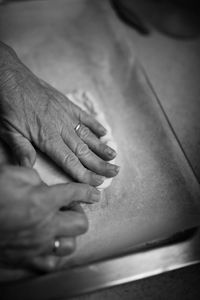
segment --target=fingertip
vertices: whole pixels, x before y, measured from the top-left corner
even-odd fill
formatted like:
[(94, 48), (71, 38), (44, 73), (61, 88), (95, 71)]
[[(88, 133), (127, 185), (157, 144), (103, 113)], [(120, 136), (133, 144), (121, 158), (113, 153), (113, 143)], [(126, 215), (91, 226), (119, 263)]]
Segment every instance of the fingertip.
[(98, 189), (98, 186), (96, 189), (94, 186), (92, 193), (92, 202), (99, 202), (101, 198), (101, 193)]
[(99, 125), (98, 131), (100, 136), (105, 136), (107, 133), (107, 129), (101, 125), (100, 127)]
[(106, 146), (105, 149), (104, 153), (105, 151), (105, 153), (109, 158), (110, 159), (114, 159), (117, 155), (116, 151), (110, 147), (108, 146)]
[(105, 178), (105, 177), (100, 175), (94, 174), (92, 176), (93, 186), (95, 186), (95, 187), (100, 185), (104, 182)]
[(20, 161), (20, 166), (27, 167), (32, 167), (32, 165), (30, 159), (27, 157), (23, 157)]
[(101, 193), (100, 192), (97, 188), (98, 187), (95, 187), (88, 185), (88, 187), (86, 191), (85, 198), (84, 202), (90, 204), (96, 203), (100, 201), (101, 197)]
[(114, 177), (118, 174), (120, 170), (120, 166), (112, 164), (109, 164), (108, 167), (108, 173), (109, 171), (108, 175), (110, 175), (107, 177)]

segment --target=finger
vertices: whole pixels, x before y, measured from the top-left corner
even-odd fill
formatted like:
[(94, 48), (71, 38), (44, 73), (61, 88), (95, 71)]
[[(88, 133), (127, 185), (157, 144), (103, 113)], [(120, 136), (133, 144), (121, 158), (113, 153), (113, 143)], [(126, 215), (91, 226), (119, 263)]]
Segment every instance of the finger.
[(84, 214), (85, 214), (85, 212), (80, 203), (76, 203), (71, 206), (70, 207), (71, 210)]
[[(111, 160), (115, 158), (116, 154), (115, 150), (110, 147), (104, 143), (100, 141), (100, 139), (87, 128), (89, 127), (87, 127), (82, 124), (81, 125), (76, 132), (81, 139), (85, 142), (92, 151), (100, 157), (105, 160)], [(74, 140), (78, 138), (74, 137), (74, 132), (70, 134)], [(67, 142), (65, 136), (64, 137), (65, 142)]]
[[(78, 213), (85, 214), (85, 212), (80, 203), (73, 203), (68, 207), (63, 207), (59, 210), (64, 211), (71, 209), (69, 210), (73, 211), (78, 212)], [(101, 197), (101, 193), (100, 191), (100, 195)]]
[[(3, 259), (8, 261), (17, 262), (15, 263), (27, 262), (32, 257), (45, 254), (52, 254), (60, 256), (67, 255), (71, 253), (75, 250), (75, 237), (86, 232), (88, 228), (88, 223), (86, 215), (83, 212), (67, 211), (65, 212), (59, 212), (49, 226), (47, 231), (40, 230), (32, 236), (27, 236), (27, 240), (24, 245), (20, 244), (20, 245), (12, 242), (12, 244), (7, 244), (7, 247), (1, 251)], [(55, 249), (55, 241), (59, 241), (59, 247)], [(52, 226), (55, 230), (50, 230)]]
[(62, 211), (58, 211), (55, 217), (54, 224), (55, 224), (56, 232), (55, 231), (56, 237), (76, 237), (76, 236), (84, 234), (88, 229), (88, 221), (86, 215), (82, 213), (77, 212), (70, 210), (64, 212)]
[(62, 256), (63, 257), (52, 255), (43, 255), (41, 256), (37, 256), (35, 257), (30, 261), (28, 266), (39, 271), (46, 272), (51, 272), (65, 268), (69, 268), (70, 267), (74, 264), (73, 259), (73, 255), (68, 255), (64, 257)]
[(44, 141), (41, 145), (41, 151), (48, 154), (60, 167), (72, 177), (76, 180), (80, 182), (87, 183), (94, 186), (100, 185), (104, 180), (102, 177), (88, 170), (84, 167), (76, 156), (67, 146), (64, 142), (61, 137), (57, 136), (56, 137), (54, 136), (53, 138), (49, 138)]
[[(82, 204), (78, 202), (74, 202), (72, 203), (68, 206), (69, 207), (65, 206), (61, 207), (60, 210), (61, 211), (71, 210), (74, 211), (85, 214), (85, 212), (82, 207), (81, 205)], [(100, 198), (101, 196), (101, 191), (100, 193)], [(100, 190), (98, 189), (97, 189), (98, 191)]]
[[(60, 184), (52, 186), (47, 187), (43, 186), (43, 197), (48, 204), (48, 207), (51, 211), (52, 207), (53, 207), (57, 209), (63, 207), (68, 207), (72, 205), (74, 203), (80, 202), (87, 203), (94, 203), (99, 201), (100, 200), (101, 194), (96, 188), (86, 184), (76, 183), (69, 183), (67, 184)], [(49, 203), (51, 203), (50, 207)]]
[(32, 167), (36, 159), (36, 152), (34, 148), (28, 139), (18, 133), (10, 133), (10, 135), (8, 138), (9, 142), (9, 146), (14, 154), (17, 160), (20, 164), (20, 165), (28, 167)]
[[(44, 247), (39, 251), (35, 252), (35, 255), (33, 256), (44, 255), (50, 255), (61, 256), (65, 256), (70, 254), (75, 251), (76, 246), (76, 242), (74, 237), (60, 237), (51, 240), (46, 247)], [(58, 243), (59, 246), (55, 247), (55, 242)], [(30, 258), (30, 255), (29, 256)]]
[(14, 141), (16, 142), (14, 150), (16, 150), (16, 152), (15, 152), (18, 157), (19, 161), (22, 166), (31, 167), (34, 165), (36, 158), (36, 152), (34, 148), (27, 138), (22, 137), (24, 136), (20, 136)]
[(48, 272), (52, 272), (58, 269), (59, 269), (60, 264), (61, 260), (61, 258), (52, 254), (53, 255), (46, 255), (36, 256), (32, 258), (32, 259), (28, 261), (27, 265), (30, 269), (31, 266), (32, 268), (38, 270), (36, 271)]
[[(16, 185), (18, 185), (21, 187), (22, 182), (25, 184), (29, 184), (31, 187), (41, 185), (42, 183), (41, 179), (38, 174), (34, 169), (25, 167), (21, 167), (14, 165), (3, 165), (5, 166), (1, 166), (2, 172), (3, 170), (4, 177), (7, 181), (6, 177), (7, 178), (16, 180)], [(8, 185), (7, 185), (8, 187), (10, 186)]]
[[(74, 103), (75, 101), (76, 105), (74, 106), (76, 106), (75, 110), (77, 117), (81, 122), (89, 127), (96, 135), (100, 137), (105, 135), (107, 133), (107, 129), (95, 119), (92, 115), (96, 115), (96, 110), (93, 104), (96, 100), (92, 100), (92, 95), (89, 94), (91, 93), (80, 91), (81, 90), (78, 91), (67, 95), (67, 97)], [(91, 111), (91, 114), (88, 114), (85, 110), (80, 108), (82, 105), (81, 105), (82, 103), (84, 108), (84, 105), (87, 110), (87, 107), (90, 113)]]
[(88, 145), (83, 142), (82, 139), (87, 139), (87, 138), (90, 134), (90, 130), (86, 127), (83, 125), (81, 125), (76, 132), (70, 132), (70, 133), (66, 139), (69, 147), (74, 153), (85, 167), (98, 174), (107, 177), (113, 177), (117, 175), (119, 171), (119, 167), (115, 165), (109, 163), (105, 161), (99, 157), (93, 152), (89, 149)]
[(102, 125), (93, 117), (87, 113), (83, 111), (80, 111), (79, 115), (79, 119), (81, 122), (81, 123), (85, 125), (89, 128), (99, 137), (104, 136), (107, 132), (106, 128)]
[[(37, 248), (20, 248), (8, 247), (10, 248), (2, 251), (1, 252), (1, 258), (4, 263), (7, 263), (13, 265), (20, 265), (21, 267), (25, 265), (31, 258), (36, 256), (47, 252), (47, 249), (49, 249), (49, 247), (45, 247), (45, 250), (44, 247), (41, 249)], [(51, 249), (52, 251), (52, 248)]]
[(53, 254), (56, 256), (65, 256), (71, 254), (75, 251), (76, 246), (76, 242), (75, 238), (69, 237), (71, 238), (65, 238), (63, 237), (58, 239), (59, 243), (59, 247), (57, 248), (56, 249)]

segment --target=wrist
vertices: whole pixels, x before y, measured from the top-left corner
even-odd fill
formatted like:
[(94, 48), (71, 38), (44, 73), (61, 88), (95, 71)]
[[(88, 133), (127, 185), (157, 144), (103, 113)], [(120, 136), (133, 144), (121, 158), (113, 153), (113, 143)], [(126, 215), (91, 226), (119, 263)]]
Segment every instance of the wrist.
[(20, 61), (17, 56), (17, 55), (13, 49), (7, 45), (1, 42), (0, 43), (0, 88), (2, 88), (10, 83), (13, 85), (14, 84), (16, 72), (19, 72), (21, 65)]

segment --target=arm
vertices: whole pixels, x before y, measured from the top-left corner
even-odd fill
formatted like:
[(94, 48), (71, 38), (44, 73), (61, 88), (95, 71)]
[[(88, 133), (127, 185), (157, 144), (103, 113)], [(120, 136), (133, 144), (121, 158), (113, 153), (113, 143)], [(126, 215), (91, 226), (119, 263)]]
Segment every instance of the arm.
[[(35, 146), (56, 162), (59, 166), (77, 181), (97, 186), (101, 184), (105, 177), (114, 177), (119, 171), (118, 167), (107, 162), (114, 158), (116, 154), (111, 148), (100, 142), (99, 137), (106, 133), (104, 128), (93, 118), (79, 108), (62, 94), (45, 82), (36, 77), (19, 59), (14, 51), (9, 47), (0, 42), (0, 93), (1, 97), (0, 102), (1, 136), (12, 148), (21, 165), (32, 166), (36, 158)], [(80, 123), (80, 127), (76, 132), (75, 127)]]
[[(81, 202), (92, 203), (99, 201), (100, 197), (100, 192), (95, 188), (85, 184), (73, 183), (57, 185), (49, 187), (42, 182), (36, 171), (30, 168), (5, 165), (0, 165), (0, 189), (1, 193), (0, 202), (0, 267), (6, 269), (6, 268), (16, 270), (17, 268), (21, 269), (45, 271), (52, 271), (62, 267), (62, 257), (71, 254), (75, 249), (75, 243), (76, 237), (87, 231), (88, 224), (87, 219), (82, 209), (77, 203)], [(59, 240), (61, 246), (55, 251), (53, 250), (54, 240)], [(2, 281), (2, 273), (0, 269), (0, 278)]]

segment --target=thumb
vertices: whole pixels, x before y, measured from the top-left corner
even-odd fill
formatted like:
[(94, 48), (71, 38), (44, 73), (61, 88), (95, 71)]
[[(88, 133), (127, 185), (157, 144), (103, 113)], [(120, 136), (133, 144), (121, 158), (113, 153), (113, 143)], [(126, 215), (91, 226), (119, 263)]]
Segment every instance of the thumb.
[(31, 167), (34, 165), (36, 158), (36, 152), (34, 148), (28, 139), (23, 136), (19, 134), (13, 134), (10, 143), (11, 141), (11, 149), (14, 154), (16, 159), (20, 164), (21, 165), (27, 167)]

